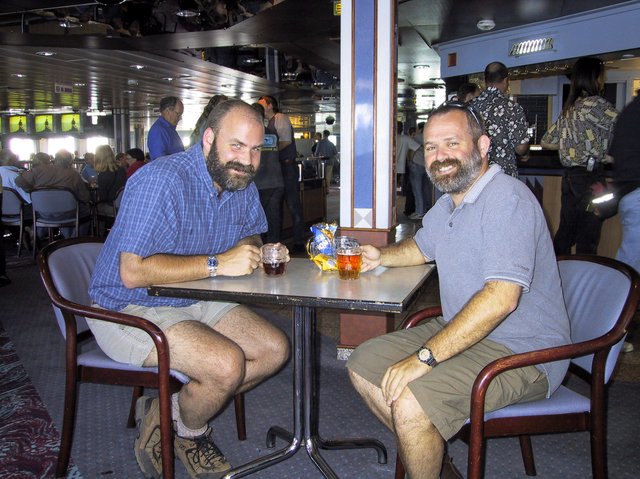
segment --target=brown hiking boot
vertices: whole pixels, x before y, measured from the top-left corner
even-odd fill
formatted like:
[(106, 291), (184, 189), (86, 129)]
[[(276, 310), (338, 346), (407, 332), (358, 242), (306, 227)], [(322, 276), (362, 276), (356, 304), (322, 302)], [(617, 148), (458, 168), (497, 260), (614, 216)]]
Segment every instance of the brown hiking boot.
[(186, 469), (189, 475), (193, 479), (217, 479), (223, 476), (227, 471), (231, 469), (231, 465), (224, 456), (215, 444), (211, 436), (211, 428), (208, 428), (206, 432), (202, 435), (194, 438), (184, 438), (176, 435), (174, 442), (174, 449), (176, 456), (180, 458)]
[(134, 448), (135, 455), (139, 466), (146, 478), (161, 479), (162, 473), (161, 438), (159, 403), (159, 399), (143, 396), (137, 400), (135, 417), (139, 428), (138, 436), (135, 441)]
[(464, 477), (461, 473), (456, 467), (453, 463), (453, 461), (449, 455), (445, 452), (443, 459), (442, 467), (440, 477), (442, 479), (464, 479)]

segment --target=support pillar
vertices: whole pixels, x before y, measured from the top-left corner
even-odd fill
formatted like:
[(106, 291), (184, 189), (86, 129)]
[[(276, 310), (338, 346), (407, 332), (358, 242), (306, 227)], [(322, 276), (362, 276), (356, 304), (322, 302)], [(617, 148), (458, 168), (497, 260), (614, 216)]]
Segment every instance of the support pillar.
[[(354, 236), (364, 243), (382, 246), (394, 241), (397, 222), (395, 208), (395, 180), (394, 165), (397, 70), (397, 5), (395, 0), (342, 0), (341, 24), (341, 106), (340, 227), (341, 233)], [(393, 314), (340, 314), (339, 357), (367, 339), (390, 331), (393, 327)]]

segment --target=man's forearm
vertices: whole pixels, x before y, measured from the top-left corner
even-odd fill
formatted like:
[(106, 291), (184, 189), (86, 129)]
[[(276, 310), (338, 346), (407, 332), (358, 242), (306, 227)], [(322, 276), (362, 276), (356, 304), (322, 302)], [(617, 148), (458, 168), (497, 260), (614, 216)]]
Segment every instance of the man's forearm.
[(120, 274), (124, 285), (128, 288), (147, 287), (153, 284), (163, 284), (200, 279), (208, 276), (207, 259), (206, 255), (190, 256), (182, 256), (166, 254), (158, 254), (143, 258), (132, 253), (120, 253)]
[(394, 267), (413, 266), (426, 263), (426, 260), (413, 238), (408, 238), (397, 243), (387, 246), (381, 248), (381, 266)]
[(492, 281), (485, 284), (484, 288), (477, 292), (459, 313), (448, 323), (444, 329), (427, 341), (427, 345), (432, 351), (435, 358), (440, 362), (444, 361), (469, 348), (486, 337), (512, 312), (516, 309), (521, 293), (521, 286), (507, 281)]
[(237, 245), (242, 245), (246, 244), (255, 246), (259, 248), (263, 245), (262, 239), (261, 239), (260, 235), (254, 235), (243, 238), (239, 241), (238, 241)]

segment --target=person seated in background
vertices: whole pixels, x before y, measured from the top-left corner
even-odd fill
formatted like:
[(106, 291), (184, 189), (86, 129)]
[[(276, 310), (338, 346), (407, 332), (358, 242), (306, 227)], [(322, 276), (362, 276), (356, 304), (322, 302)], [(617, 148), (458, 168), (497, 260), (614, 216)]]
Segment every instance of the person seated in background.
[[(4, 232), (1, 219), (0, 217), (0, 233), (3, 233), (0, 236), (0, 287), (8, 286), (11, 282), (10, 278), (6, 275), (6, 258), (4, 249), (3, 238), (3, 234)], [(2, 201), (3, 197), (2, 193), (3, 183), (2, 176), (0, 176), (0, 212), (2, 209)]]
[[(60, 187), (68, 189), (74, 193), (79, 203), (79, 215), (81, 219), (90, 216), (90, 207), (89, 209), (90, 196), (88, 188), (78, 172), (73, 167), (73, 155), (68, 151), (63, 149), (58, 151), (55, 155), (53, 164), (39, 164), (30, 170), (23, 172), (20, 176), (15, 179), (15, 183), (26, 191), (31, 193), (35, 188), (54, 187)], [(47, 216), (48, 219), (63, 219), (69, 217), (70, 212), (61, 212), (61, 213)], [(73, 228), (62, 228), (61, 231), (64, 237), (70, 237), (73, 233)], [(81, 224), (80, 234), (86, 234), (88, 231), (88, 223)]]
[(137, 148), (132, 148), (126, 151), (126, 156), (127, 164), (126, 175), (127, 179), (131, 177), (138, 169), (145, 165), (145, 157), (144, 153), (141, 149)]
[[(571, 343), (569, 322), (563, 298), (558, 268), (547, 224), (539, 202), (524, 183), (504, 173), (498, 165), (489, 165), (487, 156), (490, 142), (481, 120), (466, 106), (446, 104), (431, 112), (424, 131), (424, 150), (428, 174), (436, 187), (444, 194), (426, 214), (415, 236), (380, 249), (370, 245), (362, 246), (362, 272), (381, 267), (397, 267), (417, 265), (432, 261), (437, 263), (443, 316), (409, 329), (398, 331), (366, 341), (353, 352), (347, 364), (353, 385), (371, 410), (396, 436), (400, 456), (410, 478), (462, 477), (445, 454), (445, 442), (454, 436), (469, 417), (471, 391), (476, 376), (489, 363), (504, 356)], [(569, 366), (566, 360), (504, 372), (489, 388), (485, 406), (488, 412), (514, 403), (548, 397), (561, 383)]]
[(94, 167), (97, 173), (97, 206), (98, 214), (104, 216), (113, 216), (114, 214), (112, 203), (120, 189), (124, 187), (127, 178), (125, 170), (116, 159), (113, 151), (109, 145), (102, 145), (97, 147), (95, 155)]
[(25, 170), (21, 168), (17, 156), (9, 150), (0, 150), (0, 176), (4, 188), (11, 188), (16, 190), (27, 204), (31, 204), (31, 198), (28, 192), (27, 192), (15, 184), (15, 179)]
[(124, 168), (125, 172), (129, 165), (128, 164), (126, 156), (126, 153), (120, 152), (115, 155), (115, 161), (123, 170)]
[(97, 173), (94, 167), (95, 154), (90, 152), (86, 152), (84, 156), (85, 165), (81, 172), (81, 176), (84, 181), (89, 184), (95, 183), (97, 177)]
[[(147, 318), (163, 330), (168, 342), (172, 367), (192, 379), (172, 396), (172, 414), (175, 433), (174, 450), (192, 478), (219, 477), (232, 466), (214, 443), (209, 422), (238, 393), (251, 389), (281, 368), (289, 356), (289, 344), (285, 334), (248, 307), (232, 303), (149, 296), (146, 288), (153, 284), (186, 281), (218, 276), (233, 277), (250, 274), (260, 265), (260, 234), (266, 231), (267, 225), (253, 178), (260, 162), (260, 152), (264, 139), (264, 127), (261, 116), (249, 105), (239, 100), (228, 100), (215, 107), (209, 116), (202, 141), (187, 150), (150, 163), (129, 179), (118, 216), (96, 264), (89, 291), (91, 298), (99, 307)], [(114, 360), (139, 366), (157, 366), (157, 355), (151, 338), (141, 330), (106, 322), (87, 320), (99, 346)], [(137, 461), (146, 477), (161, 477), (159, 399), (142, 396), (137, 402), (139, 433), (134, 446)]]

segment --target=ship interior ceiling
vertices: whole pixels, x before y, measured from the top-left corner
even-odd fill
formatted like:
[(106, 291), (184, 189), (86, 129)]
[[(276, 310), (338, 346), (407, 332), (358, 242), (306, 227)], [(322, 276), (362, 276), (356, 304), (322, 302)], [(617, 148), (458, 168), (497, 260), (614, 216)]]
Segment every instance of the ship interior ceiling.
[[(0, 112), (62, 112), (66, 110), (99, 113), (121, 109), (151, 114), (163, 96), (174, 95), (183, 99), (187, 107), (202, 108), (213, 93), (253, 100), (266, 93), (280, 98), (286, 113), (339, 112), (340, 17), (333, 14), (336, 7), (334, 0), (99, 0), (83, 2), (79, 0), (3, 0), (0, 4)], [(432, 45), (483, 33), (477, 27), (478, 20), (489, 19), (495, 22), (494, 31), (551, 19), (627, 2), (611, 0), (398, 0), (398, 96), (400, 109), (430, 108), (419, 100), (430, 97), (433, 90), (446, 88), (439, 75), (440, 60)], [(571, 59), (550, 64), (524, 66), (513, 72), (516, 78), (556, 74), (567, 71)], [(606, 57), (608, 68), (640, 68), (639, 51), (610, 52)], [(623, 54), (635, 56), (631, 61), (625, 61)]]

